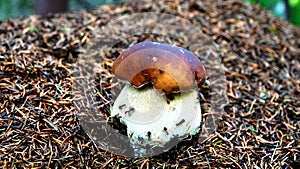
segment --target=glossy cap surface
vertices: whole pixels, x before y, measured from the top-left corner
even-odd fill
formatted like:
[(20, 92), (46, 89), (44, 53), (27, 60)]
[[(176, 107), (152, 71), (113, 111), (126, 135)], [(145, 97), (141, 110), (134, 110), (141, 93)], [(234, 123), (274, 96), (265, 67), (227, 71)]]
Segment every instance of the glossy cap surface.
[(206, 78), (206, 73), (205, 69), (203, 65), (196, 55), (189, 51), (183, 48), (173, 45), (163, 43), (153, 42), (143, 42), (136, 44), (122, 52), (118, 58), (115, 61), (112, 68), (112, 71), (116, 77), (123, 80), (127, 80), (129, 82), (134, 86), (138, 88), (146, 84), (151, 82), (155, 88), (162, 91), (166, 93), (181, 92), (188, 91), (193, 88), (197, 87), (199, 82), (203, 82)]

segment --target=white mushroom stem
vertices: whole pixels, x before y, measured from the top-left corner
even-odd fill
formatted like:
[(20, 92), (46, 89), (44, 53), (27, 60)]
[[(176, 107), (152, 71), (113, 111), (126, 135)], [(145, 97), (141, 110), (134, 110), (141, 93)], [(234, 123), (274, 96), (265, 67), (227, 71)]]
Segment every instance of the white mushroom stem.
[(184, 137), (189, 134), (194, 135), (199, 131), (202, 117), (197, 91), (195, 90), (183, 93), (174, 94), (172, 99), (167, 99), (165, 95), (161, 92), (151, 87), (143, 89), (137, 89), (129, 85), (126, 85), (121, 92), (115, 101), (111, 114), (111, 116), (118, 116), (121, 122), (127, 126), (127, 133), (136, 156), (145, 156), (151, 154), (151, 149), (155, 147), (162, 147), (165, 151), (172, 147), (165, 147), (166, 144), (179, 137)]

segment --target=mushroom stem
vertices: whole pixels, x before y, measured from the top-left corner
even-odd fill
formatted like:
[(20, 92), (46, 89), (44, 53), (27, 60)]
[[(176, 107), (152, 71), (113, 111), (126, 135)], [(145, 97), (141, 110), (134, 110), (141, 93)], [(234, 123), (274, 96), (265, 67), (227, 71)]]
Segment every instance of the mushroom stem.
[(116, 116), (120, 117), (120, 121), (127, 126), (127, 134), (130, 139), (131, 145), (134, 149), (135, 156), (143, 156), (157, 154), (155, 149), (158, 148), (165, 151), (171, 148), (177, 144), (176, 140), (177, 140), (190, 134), (194, 135), (199, 131), (202, 117), (201, 114), (200, 103), (196, 89), (194, 89), (188, 92), (172, 94), (168, 97), (160, 91), (152, 87), (136, 88), (127, 84), (123, 89), (115, 101), (111, 114), (112, 117)]

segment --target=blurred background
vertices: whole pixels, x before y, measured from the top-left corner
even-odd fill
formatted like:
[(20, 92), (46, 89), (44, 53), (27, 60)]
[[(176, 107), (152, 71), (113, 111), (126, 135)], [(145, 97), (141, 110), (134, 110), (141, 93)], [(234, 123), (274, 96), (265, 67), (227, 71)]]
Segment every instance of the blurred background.
[[(90, 9), (95, 8), (103, 4), (112, 3), (117, 3), (123, 0), (0, 0), (0, 20), (5, 20), (9, 18), (21, 17), (25, 17), (29, 15), (36, 14), (41, 14), (63, 12), (70, 10), (86, 9)], [(244, 0), (250, 3), (258, 3), (263, 7), (270, 10), (275, 14), (287, 20), (295, 25), (300, 26), (300, 0)]]

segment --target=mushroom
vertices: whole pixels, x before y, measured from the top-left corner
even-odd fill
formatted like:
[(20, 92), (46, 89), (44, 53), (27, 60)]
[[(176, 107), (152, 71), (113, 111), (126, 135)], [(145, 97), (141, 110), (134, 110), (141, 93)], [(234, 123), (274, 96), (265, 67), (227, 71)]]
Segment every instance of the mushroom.
[(200, 60), (191, 52), (183, 48), (173, 45), (155, 42), (142, 42), (132, 46), (121, 53), (114, 63), (112, 69), (113, 74), (121, 80), (128, 82), (117, 97), (112, 108), (111, 117), (118, 117), (123, 124), (127, 126), (127, 133), (136, 156), (154, 155), (155, 148), (167, 150), (166, 145), (186, 136), (190, 134), (193, 135), (199, 132), (202, 117), (201, 113), (200, 102), (198, 98), (198, 85), (206, 81), (206, 72), (204, 67)]

